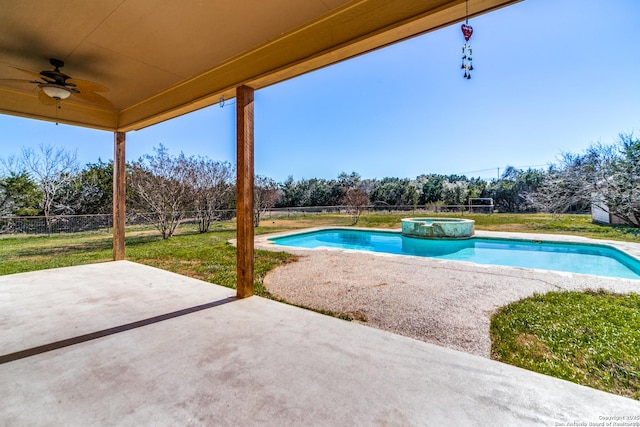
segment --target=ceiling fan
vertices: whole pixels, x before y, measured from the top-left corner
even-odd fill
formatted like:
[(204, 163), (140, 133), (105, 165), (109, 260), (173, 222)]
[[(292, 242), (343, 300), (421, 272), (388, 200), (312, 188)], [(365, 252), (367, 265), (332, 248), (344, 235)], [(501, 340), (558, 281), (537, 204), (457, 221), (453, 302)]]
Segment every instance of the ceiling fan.
[(65, 65), (62, 60), (51, 58), (49, 61), (55, 70), (44, 70), (39, 73), (16, 67), (12, 67), (18, 70), (30, 74), (40, 80), (1, 79), (3, 80), (23, 83), (34, 84), (39, 88), (38, 97), (41, 102), (48, 105), (58, 104), (62, 100), (66, 99), (73, 95), (75, 97), (81, 100), (94, 104), (111, 107), (111, 102), (96, 92), (108, 92), (107, 88), (97, 83), (89, 81), (72, 78), (59, 70)]

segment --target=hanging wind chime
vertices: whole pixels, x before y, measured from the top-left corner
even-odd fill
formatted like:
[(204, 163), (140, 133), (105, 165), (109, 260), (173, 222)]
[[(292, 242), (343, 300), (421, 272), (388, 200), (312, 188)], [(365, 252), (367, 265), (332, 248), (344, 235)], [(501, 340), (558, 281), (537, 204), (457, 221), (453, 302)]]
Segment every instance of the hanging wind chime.
[(465, 43), (462, 48), (462, 63), (461, 67), (464, 71), (463, 78), (471, 79), (471, 71), (473, 70), (472, 53), (472, 49), (471, 45), (469, 41), (473, 33), (473, 29), (468, 23), (468, 0), (467, 0), (466, 5), (466, 18), (465, 23), (461, 25), (461, 30), (465, 40)]

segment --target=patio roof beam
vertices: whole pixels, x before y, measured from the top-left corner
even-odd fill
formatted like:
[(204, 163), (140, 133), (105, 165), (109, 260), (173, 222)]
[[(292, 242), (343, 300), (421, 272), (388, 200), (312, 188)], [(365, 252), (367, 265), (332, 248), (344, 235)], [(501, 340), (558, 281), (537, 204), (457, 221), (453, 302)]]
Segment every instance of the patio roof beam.
[(254, 275), (254, 141), (254, 89), (244, 85), (236, 88), (236, 136), (237, 154), (236, 209), (237, 231), (237, 298), (244, 298), (253, 295)]

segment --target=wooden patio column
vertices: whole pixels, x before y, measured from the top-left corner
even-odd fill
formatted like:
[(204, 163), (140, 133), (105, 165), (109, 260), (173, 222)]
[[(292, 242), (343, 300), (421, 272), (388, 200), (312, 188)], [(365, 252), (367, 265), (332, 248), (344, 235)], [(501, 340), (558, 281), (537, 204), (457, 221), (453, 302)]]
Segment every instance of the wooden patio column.
[(126, 134), (123, 132), (115, 132), (114, 137), (113, 185), (113, 261), (124, 260), (125, 256), (125, 210), (126, 188), (126, 178), (125, 161), (126, 163), (125, 148)]
[(237, 156), (236, 207), (237, 229), (237, 298), (244, 298), (253, 295), (254, 275), (254, 227), (253, 223), (254, 199), (254, 89), (246, 86), (241, 86), (236, 89), (236, 110)]

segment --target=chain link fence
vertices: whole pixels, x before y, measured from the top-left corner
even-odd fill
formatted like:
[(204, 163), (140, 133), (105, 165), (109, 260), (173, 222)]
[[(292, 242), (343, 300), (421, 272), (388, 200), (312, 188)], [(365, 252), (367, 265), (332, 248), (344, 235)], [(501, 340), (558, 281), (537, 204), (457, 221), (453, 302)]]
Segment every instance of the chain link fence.
[[(94, 215), (69, 215), (51, 216), (47, 219), (43, 216), (10, 216), (0, 217), (0, 235), (23, 234), (45, 235), (50, 234), (98, 231), (110, 232), (113, 225), (111, 214), (96, 214)], [(365, 212), (372, 213), (376, 212), (447, 213), (457, 214), (472, 213), (493, 213), (493, 205), (423, 205), (419, 206), (403, 205), (372, 205), (366, 207)], [(300, 215), (329, 213), (348, 214), (348, 206), (316, 206), (314, 207), (301, 207), (273, 208), (266, 211), (261, 217), (265, 218), (286, 218)], [(157, 214), (127, 212), (126, 225), (153, 225), (157, 219)], [(235, 210), (218, 210), (213, 217), (213, 221), (229, 221), (235, 218)], [(184, 212), (181, 221), (181, 225), (198, 224), (199, 220), (197, 212)]]
[[(23, 234), (46, 235), (51, 234), (96, 231), (110, 232), (113, 226), (113, 218), (111, 214), (95, 214), (93, 215), (62, 215), (46, 217), (42, 216), (8, 216), (0, 217), (0, 235)], [(126, 215), (126, 225), (153, 225), (157, 219), (157, 215), (153, 214), (131, 212)], [(213, 221), (227, 221), (235, 218), (235, 210), (222, 210), (214, 212)], [(199, 220), (197, 212), (184, 212), (182, 217), (181, 224), (197, 224)]]
[(101, 230), (109, 230), (112, 226), (112, 215), (106, 214), (97, 214), (95, 215), (74, 215), (52, 216), (48, 218), (41, 216), (17, 217), (19, 216), (0, 217), (0, 234), (52, 234), (70, 232), (77, 232)]

